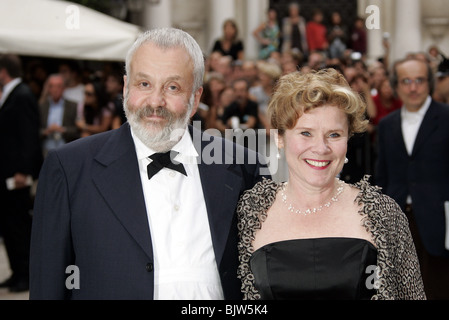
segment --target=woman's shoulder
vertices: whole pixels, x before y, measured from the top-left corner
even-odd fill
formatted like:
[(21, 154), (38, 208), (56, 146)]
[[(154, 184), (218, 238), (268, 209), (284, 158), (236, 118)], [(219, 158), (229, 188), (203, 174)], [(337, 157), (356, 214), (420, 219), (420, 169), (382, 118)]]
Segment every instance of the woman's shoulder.
[(378, 200), (383, 197), (382, 191), (380, 191), (383, 189), (375, 185), (370, 182), (371, 176), (369, 175), (364, 175), (364, 177), (358, 182), (354, 184), (352, 184), (352, 186), (360, 190), (358, 196), (359, 200), (370, 201)]
[(401, 220), (404, 215), (400, 207), (394, 199), (382, 192), (382, 188), (373, 184), (369, 181), (371, 177), (369, 175), (365, 175), (359, 182), (353, 185), (356, 188), (360, 190), (355, 200), (358, 204), (363, 204), (363, 211), (372, 219), (380, 220), (385, 222), (394, 220), (397, 221)]
[(382, 188), (381, 187), (374, 184), (370, 181), (371, 179), (371, 175), (364, 175), (364, 177), (358, 182), (352, 185), (357, 188), (361, 190), (361, 195), (369, 199), (371, 198), (379, 200), (388, 201), (394, 200), (387, 195), (382, 192)]
[(247, 190), (243, 192), (241, 196), (237, 208), (237, 213), (242, 214), (247, 218), (252, 216), (258, 218), (261, 212), (266, 212), (271, 206), (273, 204), (276, 197), (276, 193), (281, 185), (274, 181), (270, 179), (263, 177), (261, 181), (257, 182), (252, 188)]
[(243, 196), (251, 197), (258, 196), (263, 196), (274, 195), (277, 191), (281, 184), (278, 183), (271, 179), (262, 176), (262, 180), (256, 183), (252, 188), (245, 191), (244, 190)]

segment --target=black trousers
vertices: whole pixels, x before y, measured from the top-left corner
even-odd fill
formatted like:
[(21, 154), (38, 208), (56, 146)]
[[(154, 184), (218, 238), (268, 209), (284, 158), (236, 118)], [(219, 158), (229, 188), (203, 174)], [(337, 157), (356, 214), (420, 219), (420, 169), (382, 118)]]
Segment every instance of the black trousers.
[[(0, 193), (0, 234), (3, 239), (13, 278), (29, 279), (29, 257), (31, 230), (31, 225), (32, 219), (30, 213), (32, 206), (32, 199), (30, 193), (30, 188), (25, 188), (11, 191), (1, 188)], [(1, 282), (6, 279), (0, 279)]]
[(414, 218), (412, 206), (407, 205), (405, 209), (405, 213), (409, 221), (410, 230), (414, 241), (418, 257), (426, 295), (428, 300), (449, 300), (449, 258), (434, 256), (428, 253), (425, 249), (419, 235), (415, 219)]

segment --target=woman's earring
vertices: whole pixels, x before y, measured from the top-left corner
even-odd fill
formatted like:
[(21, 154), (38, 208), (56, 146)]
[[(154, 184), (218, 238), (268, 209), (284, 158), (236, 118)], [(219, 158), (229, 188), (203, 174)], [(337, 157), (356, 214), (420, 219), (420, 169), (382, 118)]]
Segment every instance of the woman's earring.
[(281, 155), (279, 151), (279, 148), (276, 155), (276, 157), (279, 161), (281, 159)]
[(344, 162), (346, 165), (349, 161), (347, 157), (346, 157), (344, 161)]

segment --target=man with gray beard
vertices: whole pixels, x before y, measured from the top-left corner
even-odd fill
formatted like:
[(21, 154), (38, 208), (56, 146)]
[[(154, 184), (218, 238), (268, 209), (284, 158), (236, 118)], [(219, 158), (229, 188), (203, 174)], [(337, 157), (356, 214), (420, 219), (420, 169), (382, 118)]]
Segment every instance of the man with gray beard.
[[(204, 60), (201, 49), (191, 36), (179, 29), (166, 28), (147, 31), (138, 38), (126, 57), (126, 75), (124, 79), (124, 108), (128, 121), (118, 129), (77, 140), (49, 153), (41, 171), (35, 204), (31, 246), (30, 281), (30, 299), (241, 299), (240, 282), (237, 278), (237, 231), (235, 211), (240, 195), (268, 174), (266, 166), (262, 165), (257, 154), (222, 138), (210, 136), (187, 124), (198, 107), (203, 88)], [(237, 159), (237, 155), (243, 155), (243, 159)]]

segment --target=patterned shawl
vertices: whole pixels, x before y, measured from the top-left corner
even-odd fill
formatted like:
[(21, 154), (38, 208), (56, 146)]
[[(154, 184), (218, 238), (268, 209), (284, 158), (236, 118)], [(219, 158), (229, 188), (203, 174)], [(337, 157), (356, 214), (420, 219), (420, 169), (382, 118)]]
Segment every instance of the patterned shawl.
[[(362, 224), (371, 234), (378, 252), (377, 263), (378, 269), (378, 281), (376, 285), (376, 293), (371, 299), (397, 300), (417, 300), (426, 299), (418, 260), (406, 217), (396, 202), (391, 198), (381, 193), (381, 188), (372, 185), (368, 182), (369, 176), (365, 176), (361, 181), (352, 186), (357, 187), (360, 191), (354, 201), (361, 205), (359, 212), (362, 217)], [(244, 299), (260, 299), (260, 295), (254, 285), (254, 277), (250, 268), (250, 258), (254, 250), (251, 244), (254, 238), (256, 230), (260, 228), (267, 215), (268, 210), (274, 202), (277, 192), (282, 186), (269, 179), (265, 179), (259, 182), (251, 189), (242, 194), (237, 209), (239, 235), (240, 239), (238, 244), (240, 264), (238, 270), (238, 276), (242, 283), (241, 290), (244, 295)]]

